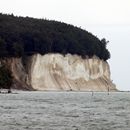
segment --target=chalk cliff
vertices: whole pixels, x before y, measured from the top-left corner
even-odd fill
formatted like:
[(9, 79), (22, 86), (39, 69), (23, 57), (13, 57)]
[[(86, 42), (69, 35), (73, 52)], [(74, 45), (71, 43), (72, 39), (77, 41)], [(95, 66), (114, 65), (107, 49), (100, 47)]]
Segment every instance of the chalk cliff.
[(110, 69), (108, 63), (96, 57), (94, 57), (90, 59), (83, 59), (80, 57), (81, 56), (68, 54), (64, 56), (60, 54), (48, 54), (44, 55), (36, 54), (35, 55), (28, 57), (27, 57), (23, 60), (20, 58), (13, 58), (7, 61), (10, 66), (11, 70), (12, 70), (15, 84), (15, 88), (42, 90), (65, 90), (86, 91), (108, 91), (108, 87), (111, 91), (115, 91), (117, 90), (115, 84), (113, 84), (110, 78)]

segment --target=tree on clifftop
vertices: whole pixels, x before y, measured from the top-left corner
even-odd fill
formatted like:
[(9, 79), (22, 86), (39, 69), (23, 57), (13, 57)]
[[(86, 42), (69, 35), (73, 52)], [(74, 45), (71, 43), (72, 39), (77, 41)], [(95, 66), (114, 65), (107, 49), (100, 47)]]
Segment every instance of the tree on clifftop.
[(5, 40), (0, 37), (0, 58), (5, 57), (3, 56), (7, 56), (7, 53)]

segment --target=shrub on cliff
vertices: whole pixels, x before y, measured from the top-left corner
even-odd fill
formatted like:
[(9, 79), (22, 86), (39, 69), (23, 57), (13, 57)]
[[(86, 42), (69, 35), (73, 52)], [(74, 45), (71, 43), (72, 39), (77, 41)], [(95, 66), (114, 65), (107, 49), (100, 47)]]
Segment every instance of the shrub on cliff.
[[(68, 53), (81, 55), (82, 57), (89, 56), (87, 57), (91, 57), (94, 55), (98, 56), (101, 59), (106, 60), (110, 58), (110, 54), (106, 47), (106, 43), (105, 42), (100, 40), (95, 36), (87, 31), (69, 24), (61, 23), (63, 22), (52, 21), (41, 19), (37, 19), (26, 17), (18, 17), (11, 15), (0, 14), (0, 38), (3, 40), (0, 40), (0, 51), (5, 51), (1, 53), (0, 52), (0, 57), (7, 56), (19, 57), (25, 55), (31, 55), (37, 53), (43, 54), (50, 53), (57, 53), (66, 54)], [(2, 48), (1, 46), (2, 43)]]
[(10, 89), (13, 82), (12, 74), (10, 70), (4, 65), (0, 66), (0, 88)]

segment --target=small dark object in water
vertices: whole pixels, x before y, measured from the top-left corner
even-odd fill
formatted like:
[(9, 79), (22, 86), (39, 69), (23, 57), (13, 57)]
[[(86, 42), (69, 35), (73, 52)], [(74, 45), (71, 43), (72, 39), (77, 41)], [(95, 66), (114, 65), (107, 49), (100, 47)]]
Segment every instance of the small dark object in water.
[(93, 97), (94, 93), (92, 90), (92, 95)]
[(9, 88), (8, 93), (12, 93), (10, 89)]
[(108, 85), (108, 94), (109, 96), (110, 89)]

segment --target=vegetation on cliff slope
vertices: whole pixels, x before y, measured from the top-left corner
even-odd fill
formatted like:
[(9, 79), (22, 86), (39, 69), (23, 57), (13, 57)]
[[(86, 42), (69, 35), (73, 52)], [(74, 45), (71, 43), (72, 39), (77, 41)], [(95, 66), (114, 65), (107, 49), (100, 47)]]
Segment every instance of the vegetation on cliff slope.
[(1, 65), (0, 68), (0, 90), (1, 88), (10, 89), (13, 82), (12, 72), (8, 69), (9, 68), (4, 65)]
[(19, 57), (27, 55), (32, 55), (36, 53), (44, 54), (49, 53), (55, 53), (68, 54), (66, 53), (76, 54), (80, 55), (85, 58), (86, 56), (91, 57), (94, 55), (98, 56), (101, 59), (105, 60), (105, 61), (110, 58), (110, 54), (106, 47), (107, 43), (105, 39), (99, 40), (97, 37), (90, 33), (84, 30), (79, 28), (72, 25), (66, 24), (61, 22), (45, 20), (43, 19), (37, 19), (26, 17), (17, 17), (13, 15), (0, 14), (0, 58), (5, 57)]

